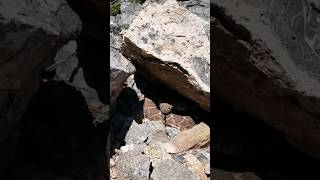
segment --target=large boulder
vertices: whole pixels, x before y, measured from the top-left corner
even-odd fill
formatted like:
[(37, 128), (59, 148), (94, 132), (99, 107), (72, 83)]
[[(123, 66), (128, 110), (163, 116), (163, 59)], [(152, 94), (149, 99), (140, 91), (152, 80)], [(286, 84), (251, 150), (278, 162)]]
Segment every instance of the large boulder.
[(3, 0), (0, 4), (0, 30), (1, 34), (0, 41), (0, 97), (0, 144), (5, 139), (12, 128), (19, 120), (21, 116), (24, 112), (28, 104), (30, 99), (37, 89), (41, 81), (41, 72), (52, 63), (58, 49), (69, 40), (76, 37), (81, 28), (81, 23), (79, 18), (71, 9), (68, 5), (65, 0), (60, 0), (48, 1), (36, 0), (31, 2), (27, 1), (11, 0)]
[(307, 0), (303, 2), (295, 0), (288, 2), (267, 0), (263, 1), (227, 0), (210, 0), (212, 13), (211, 22), (212, 34), (213, 38), (212, 45), (214, 56), (215, 77), (213, 81), (215, 93), (225, 101), (239, 109), (251, 114), (285, 133), (289, 141), (301, 150), (320, 158), (320, 56), (320, 28), (319, 5), (316, 1)]
[(139, 12), (128, 29), (122, 32), (124, 40), (120, 51), (134, 64), (137, 69), (147, 77), (164, 84), (199, 104), (205, 110), (210, 111), (210, 63), (209, 40), (209, 22), (197, 16), (178, 4), (175, 0), (169, 0), (163, 4), (151, 3)]

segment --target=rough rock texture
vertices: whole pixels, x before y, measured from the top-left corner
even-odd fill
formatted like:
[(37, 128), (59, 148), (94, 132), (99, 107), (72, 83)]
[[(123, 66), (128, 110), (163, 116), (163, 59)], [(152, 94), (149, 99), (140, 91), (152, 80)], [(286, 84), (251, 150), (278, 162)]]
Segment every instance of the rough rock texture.
[(161, 111), (159, 110), (154, 102), (148, 98), (145, 98), (143, 108), (144, 113), (144, 117), (152, 121), (164, 121), (165, 117), (165, 115), (161, 113)]
[(110, 16), (110, 61), (110, 99), (112, 108), (123, 87), (123, 83), (125, 83), (128, 77), (135, 72), (135, 67), (119, 52), (121, 45), (123, 41), (120, 35), (120, 31), (127, 29), (139, 10), (142, 8), (142, 5), (133, 1), (129, 0), (120, 0), (119, 3), (121, 3), (120, 8), (121, 14), (117, 14), (116, 16)]
[(186, 8), (191, 12), (208, 21), (210, 20), (210, 1), (208, 0), (181, 0), (183, 1), (178, 1), (179, 5), (180, 5)]
[(119, 179), (146, 180), (150, 179), (149, 178), (149, 173), (150, 161), (147, 155), (143, 154), (142, 155), (143, 149), (143, 147), (136, 147), (136, 148), (129, 150), (124, 150), (128, 152), (125, 152), (121, 153), (117, 162), (116, 167)]
[(160, 103), (159, 107), (162, 113), (166, 115), (170, 113), (173, 107), (171, 104), (167, 103)]
[(301, 150), (320, 158), (320, 96), (319, 45), (320, 35), (319, 11), (314, 0), (288, 2), (278, 1), (270, 1), (218, 0), (212, 0), (211, 5), (212, 15), (211, 19), (213, 42), (212, 47), (215, 53), (215, 72), (214, 85), (216, 94), (226, 102), (243, 111), (248, 112), (270, 124), (285, 133), (289, 141)]
[(170, 114), (166, 116), (166, 121), (165, 119), (166, 126), (174, 127), (180, 130), (184, 130), (192, 128), (195, 124), (193, 120), (190, 116), (185, 116), (174, 114)]
[(180, 131), (179, 129), (171, 127), (166, 127), (166, 130), (169, 137), (171, 139), (177, 135)]
[(186, 160), (189, 166), (189, 168), (199, 176), (200, 176), (201, 180), (207, 180), (207, 177), (205, 173), (205, 169), (203, 165), (195, 156), (191, 154), (188, 154), (183, 157), (186, 159)]
[(157, 167), (156, 166), (151, 174), (151, 179), (154, 180), (161, 180), (165, 179), (170, 180), (179, 179), (198, 180), (200, 179), (185, 167), (184, 167), (178, 163), (172, 160), (164, 160), (159, 163)]
[[(133, 121), (131, 126), (126, 135), (125, 140), (127, 144), (139, 144), (144, 142), (148, 142), (148, 143), (153, 140), (162, 142), (161, 141), (165, 142), (169, 140), (168, 139), (166, 135), (166, 131), (164, 126), (161, 121), (146, 121), (145, 123), (139, 124), (138, 124), (134, 121)], [(165, 139), (162, 137), (166, 137), (166, 139)]]
[(191, 13), (186, 9), (178, 5), (175, 0), (170, 0), (163, 4), (152, 3), (139, 12), (137, 16), (130, 25), (129, 29), (123, 32), (124, 42), (121, 48), (121, 52), (138, 68), (147, 76), (163, 83), (196, 102), (205, 110), (210, 111), (210, 104), (209, 100), (210, 94), (210, 63), (209, 40), (209, 22)]
[(204, 173), (206, 174), (210, 174), (210, 147), (205, 147), (207, 148), (193, 149), (175, 154), (171, 154), (173, 160), (185, 165), (186, 166), (191, 169), (194, 169), (190, 163), (189, 163), (187, 158), (185, 157), (188, 156), (192, 156), (196, 157), (198, 161), (202, 164), (202, 166), (204, 169)]
[(71, 41), (65, 45), (60, 49), (55, 57), (55, 63), (46, 69), (49, 71), (55, 70), (55, 75), (54, 80), (59, 81), (63, 81), (70, 85), (74, 87), (81, 92), (84, 97), (89, 109), (92, 114), (94, 118), (94, 123), (101, 123), (109, 118), (109, 107), (102, 103), (95, 89), (89, 86), (86, 81), (84, 75), (83, 70), (78, 64), (78, 60), (76, 51), (77, 49), (77, 45), (76, 41)]
[(121, 91), (123, 88), (123, 84), (127, 79), (135, 70), (134, 66), (119, 52), (120, 44), (119, 44), (121, 41), (120, 37), (114, 34), (110, 33), (110, 39), (111, 43), (110, 48), (110, 100), (111, 106), (114, 104)]
[(79, 17), (75, 14), (64, 0), (44, 1), (37, 0), (32, 2), (27, 1), (5, 0), (0, 2), (0, 29), (1, 33), (0, 44), (0, 57), (1, 55), (0, 65), (0, 144), (4, 140), (13, 127), (19, 120), (26, 108), (32, 95), (35, 93), (41, 81), (40, 75), (43, 70), (52, 63), (57, 50), (66, 42), (71, 39), (76, 37), (81, 28), (81, 23)]
[(210, 130), (208, 126), (204, 123), (201, 122), (201, 123), (197, 125), (190, 129), (181, 132), (167, 143), (165, 145), (166, 152), (171, 153), (177, 153), (182, 152), (188, 150), (192, 148), (199, 148), (209, 144), (210, 140)]

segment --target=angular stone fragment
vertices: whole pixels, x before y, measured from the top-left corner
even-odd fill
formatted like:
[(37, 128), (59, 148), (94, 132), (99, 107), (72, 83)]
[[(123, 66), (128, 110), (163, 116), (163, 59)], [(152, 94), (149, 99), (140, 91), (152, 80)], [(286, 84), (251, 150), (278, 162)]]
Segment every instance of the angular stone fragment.
[(142, 180), (147, 180), (149, 179), (149, 175), (150, 161), (146, 154), (142, 154), (144, 147), (144, 146), (139, 145), (141, 146), (136, 146), (135, 148), (128, 151), (120, 154), (116, 164), (116, 171), (119, 179), (123, 179)]
[(163, 4), (153, 3), (141, 10), (130, 26), (129, 29), (123, 32), (124, 42), (121, 48), (121, 52), (142, 72), (148, 77), (165, 84), (185, 96), (199, 104), (205, 110), (210, 111), (210, 66), (209, 31), (209, 22), (208, 22), (178, 5), (175, 0), (170, 0)]
[(168, 135), (170, 139), (174, 138), (176, 135), (180, 133), (180, 130), (176, 128), (170, 127), (166, 127), (167, 135)]
[(126, 144), (140, 144), (144, 142), (148, 142), (148, 143), (160, 141), (158, 142), (167, 142), (168, 140), (166, 133), (165, 127), (161, 121), (147, 121), (142, 124), (138, 124), (134, 121), (133, 120), (132, 124), (125, 137), (125, 140)]
[(161, 113), (161, 112), (157, 107), (155, 103), (150, 99), (149, 98), (145, 98), (144, 105), (143, 104), (144, 117), (151, 121), (164, 121), (165, 117), (165, 115)]
[(160, 103), (159, 107), (160, 107), (161, 112), (164, 114), (169, 114), (173, 107), (171, 104), (167, 103)]
[(60, 80), (68, 82), (71, 79), (73, 71), (78, 67), (78, 59), (76, 55), (77, 55), (77, 42), (75, 41), (70, 41), (60, 49), (59, 50), (54, 58), (56, 62), (45, 70), (50, 71), (55, 70), (56, 73), (55, 74), (54, 80), (60, 81)]
[(285, 133), (291, 143), (301, 150), (315, 156), (320, 157), (320, 60), (320, 32), (319, 14), (313, 0), (309, 0), (302, 2), (294, 0), (287, 3), (280, 1), (259, 1), (231, 0), (211, 0), (211, 8), (213, 17), (211, 17), (213, 38), (212, 47), (215, 53), (215, 75), (214, 82), (215, 92), (227, 103), (232, 105), (242, 111), (247, 112)]
[(182, 152), (188, 150), (192, 148), (199, 148), (209, 144), (210, 140), (210, 129), (206, 124), (201, 122), (201, 123), (197, 125), (190, 129), (181, 132), (167, 143), (165, 144), (166, 152), (171, 153), (177, 153)]
[(152, 173), (151, 174), (151, 179), (154, 180), (165, 180), (163, 179), (169, 180), (184, 179), (193, 180), (197, 180), (201, 179), (199, 178), (185, 167), (176, 162), (172, 160), (164, 160), (160, 162), (159, 162), (157, 166), (154, 168)]
[(206, 174), (210, 174), (210, 146), (208, 147), (197, 149), (193, 149), (186, 153), (189, 153), (193, 155), (201, 162), (204, 167), (204, 170)]
[(194, 155), (190, 154), (187, 154), (184, 156), (187, 162), (189, 168), (199, 176), (200, 176), (201, 180), (207, 180), (207, 177), (204, 171), (204, 166), (202, 164)]
[(184, 130), (189, 129), (195, 125), (194, 121), (193, 120), (190, 116), (185, 116), (174, 114), (170, 114), (166, 116), (166, 126), (174, 127), (180, 130)]
[(160, 148), (153, 146), (147, 146), (144, 151), (145, 154), (149, 157), (153, 167), (156, 167), (160, 161), (161, 162), (162, 160), (171, 159), (172, 159), (170, 155), (167, 153), (161, 148)]

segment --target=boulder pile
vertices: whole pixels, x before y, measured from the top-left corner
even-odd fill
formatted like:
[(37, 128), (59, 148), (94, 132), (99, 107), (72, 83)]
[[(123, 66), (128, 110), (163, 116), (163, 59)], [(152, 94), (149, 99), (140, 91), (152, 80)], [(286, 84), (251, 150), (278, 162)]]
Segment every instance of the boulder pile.
[[(115, 101), (111, 117), (111, 131), (110, 138), (111, 142), (110, 175), (112, 179), (195, 179), (207, 180), (210, 175), (210, 126), (210, 119), (207, 115), (210, 110), (210, 70), (209, 25), (208, 19), (197, 15), (174, 0), (158, 2), (147, 1), (142, 5), (127, 1), (123, 1), (121, 5), (121, 14), (112, 17), (114, 30), (111, 35), (116, 34), (121, 45), (111, 44), (119, 55), (113, 62), (122, 60), (122, 71), (117, 74), (123, 74), (122, 78), (115, 79), (110, 82), (116, 82), (118, 91), (112, 95)], [(203, 16), (203, 11), (196, 10), (195, 5), (192, 5), (193, 10)], [(133, 71), (124, 70), (129, 66), (134, 66)], [(122, 20), (132, 13), (128, 21)], [(205, 4), (208, 8), (209, 1)]]

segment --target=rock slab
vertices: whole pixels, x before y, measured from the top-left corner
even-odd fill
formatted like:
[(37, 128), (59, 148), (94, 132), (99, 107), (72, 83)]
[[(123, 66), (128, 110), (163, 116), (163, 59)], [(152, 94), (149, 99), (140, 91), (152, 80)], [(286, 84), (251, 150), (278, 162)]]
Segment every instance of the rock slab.
[(190, 129), (181, 132), (172, 139), (167, 143), (165, 145), (166, 152), (171, 153), (179, 153), (188, 150), (192, 148), (199, 148), (209, 144), (210, 140), (210, 129), (206, 124), (202, 122)]
[(210, 111), (210, 57), (209, 34), (209, 22), (201, 18), (182, 7), (174, 0), (170, 0), (162, 4), (152, 3), (142, 9), (132, 22), (129, 28), (122, 32), (124, 41), (121, 48), (121, 53), (131, 61), (135, 66), (140, 71), (147, 76), (166, 85), (199, 104), (205, 110)]

